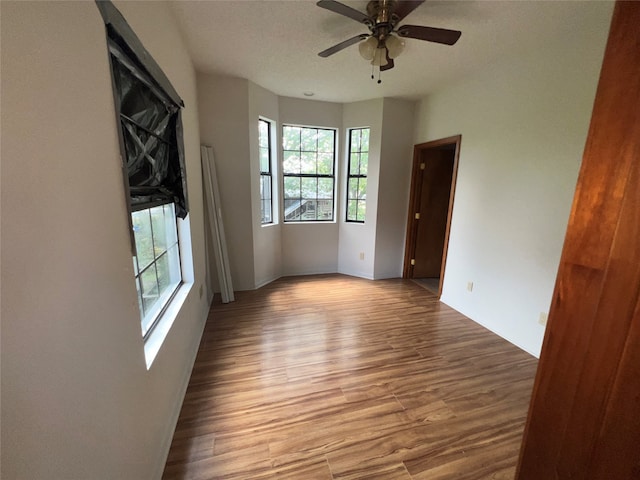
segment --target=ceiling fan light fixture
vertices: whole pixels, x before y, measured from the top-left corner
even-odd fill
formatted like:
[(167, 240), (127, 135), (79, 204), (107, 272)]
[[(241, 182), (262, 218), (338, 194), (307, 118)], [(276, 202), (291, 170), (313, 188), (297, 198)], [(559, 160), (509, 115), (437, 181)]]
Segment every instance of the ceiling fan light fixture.
[(386, 52), (386, 48), (382, 47), (378, 48), (376, 48), (373, 59), (371, 60), (371, 64), (374, 66), (382, 67), (387, 65), (388, 63)]
[(393, 59), (398, 57), (403, 51), (405, 46), (405, 41), (402, 39), (394, 35), (389, 35), (386, 39), (385, 43), (388, 50), (389, 58)]
[(359, 44), (359, 53), (364, 59), (369, 61), (373, 60), (377, 49), (378, 43), (378, 39), (372, 36), (371, 36)]
[(320, 57), (325, 58), (358, 43), (360, 55), (372, 65), (371, 78), (374, 79), (376, 67), (378, 67), (378, 83), (381, 83), (380, 73), (395, 68), (395, 59), (403, 52), (405, 45), (405, 38), (414, 39), (446, 45), (454, 45), (461, 36), (461, 31), (417, 25), (400, 25), (409, 14), (426, 1), (424, 0), (368, 0), (366, 14), (336, 0), (317, 0), (317, 6), (354, 20), (368, 28), (369, 33), (364, 33), (354, 36), (318, 53)]

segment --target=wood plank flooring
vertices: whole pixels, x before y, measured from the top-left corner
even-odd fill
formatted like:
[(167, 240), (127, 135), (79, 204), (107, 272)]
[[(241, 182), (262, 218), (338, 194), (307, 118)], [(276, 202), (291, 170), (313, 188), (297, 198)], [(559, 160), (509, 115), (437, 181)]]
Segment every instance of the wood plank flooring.
[(373, 281), (338, 275), (282, 278), (256, 291), (237, 293), (236, 302), (225, 305), (214, 303), (204, 333), (165, 469), (164, 479), (229, 479), (376, 480), (513, 479), (537, 360), (436, 300), (435, 296), (409, 280), (396, 279)]

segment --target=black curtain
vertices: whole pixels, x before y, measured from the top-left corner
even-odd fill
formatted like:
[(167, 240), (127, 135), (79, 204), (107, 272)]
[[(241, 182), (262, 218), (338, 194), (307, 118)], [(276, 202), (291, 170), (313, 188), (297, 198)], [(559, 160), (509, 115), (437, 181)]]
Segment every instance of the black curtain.
[(188, 212), (182, 133), (181, 110), (183, 103), (160, 68), (144, 48), (118, 10), (109, 1), (97, 1), (106, 25), (116, 108), (119, 120), (123, 163), (128, 188), (131, 212), (164, 203), (175, 203), (177, 216), (184, 218)]

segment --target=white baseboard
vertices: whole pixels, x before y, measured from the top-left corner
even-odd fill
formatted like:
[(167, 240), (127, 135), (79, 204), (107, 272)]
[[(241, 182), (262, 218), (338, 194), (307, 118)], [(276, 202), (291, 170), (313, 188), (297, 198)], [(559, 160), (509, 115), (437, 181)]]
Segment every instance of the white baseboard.
[(275, 277), (268, 278), (268, 279), (257, 282), (254, 289), (256, 290), (282, 277), (280, 276), (273, 276)]
[(317, 270), (307, 270), (293, 271), (283, 272), (283, 277), (297, 276), (318, 275), (325, 274), (340, 273), (335, 269), (321, 269)]
[(183, 375), (182, 381), (175, 402), (173, 411), (166, 422), (167, 428), (156, 469), (152, 478), (159, 480), (162, 479), (163, 474), (179, 417), (190, 379), (198, 352), (200, 343), (204, 330), (208, 316), (210, 305), (201, 321), (200, 334), (195, 336), (192, 346), (192, 357)]
[(370, 280), (374, 280), (374, 276), (363, 272), (353, 271), (346, 269), (339, 269), (337, 273), (341, 274)]

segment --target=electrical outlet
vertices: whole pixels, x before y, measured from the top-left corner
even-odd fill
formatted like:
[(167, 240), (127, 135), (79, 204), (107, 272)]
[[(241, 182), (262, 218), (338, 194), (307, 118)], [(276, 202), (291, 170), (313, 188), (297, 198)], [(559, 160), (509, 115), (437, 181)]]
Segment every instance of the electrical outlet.
[(543, 326), (546, 326), (548, 317), (548, 314), (544, 312), (541, 312), (539, 316), (538, 323)]
[(199, 297), (202, 298), (203, 294), (203, 284), (201, 284), (199, 288)]
[(359, 254), (359, 258), (360, 260), (364, 260), (365, 256), (364, 252), (360, 252)]
[(473, 291), (474, 283), (471, 281), (470, 280), (467, 284), (467, 291), (471, 292)]

